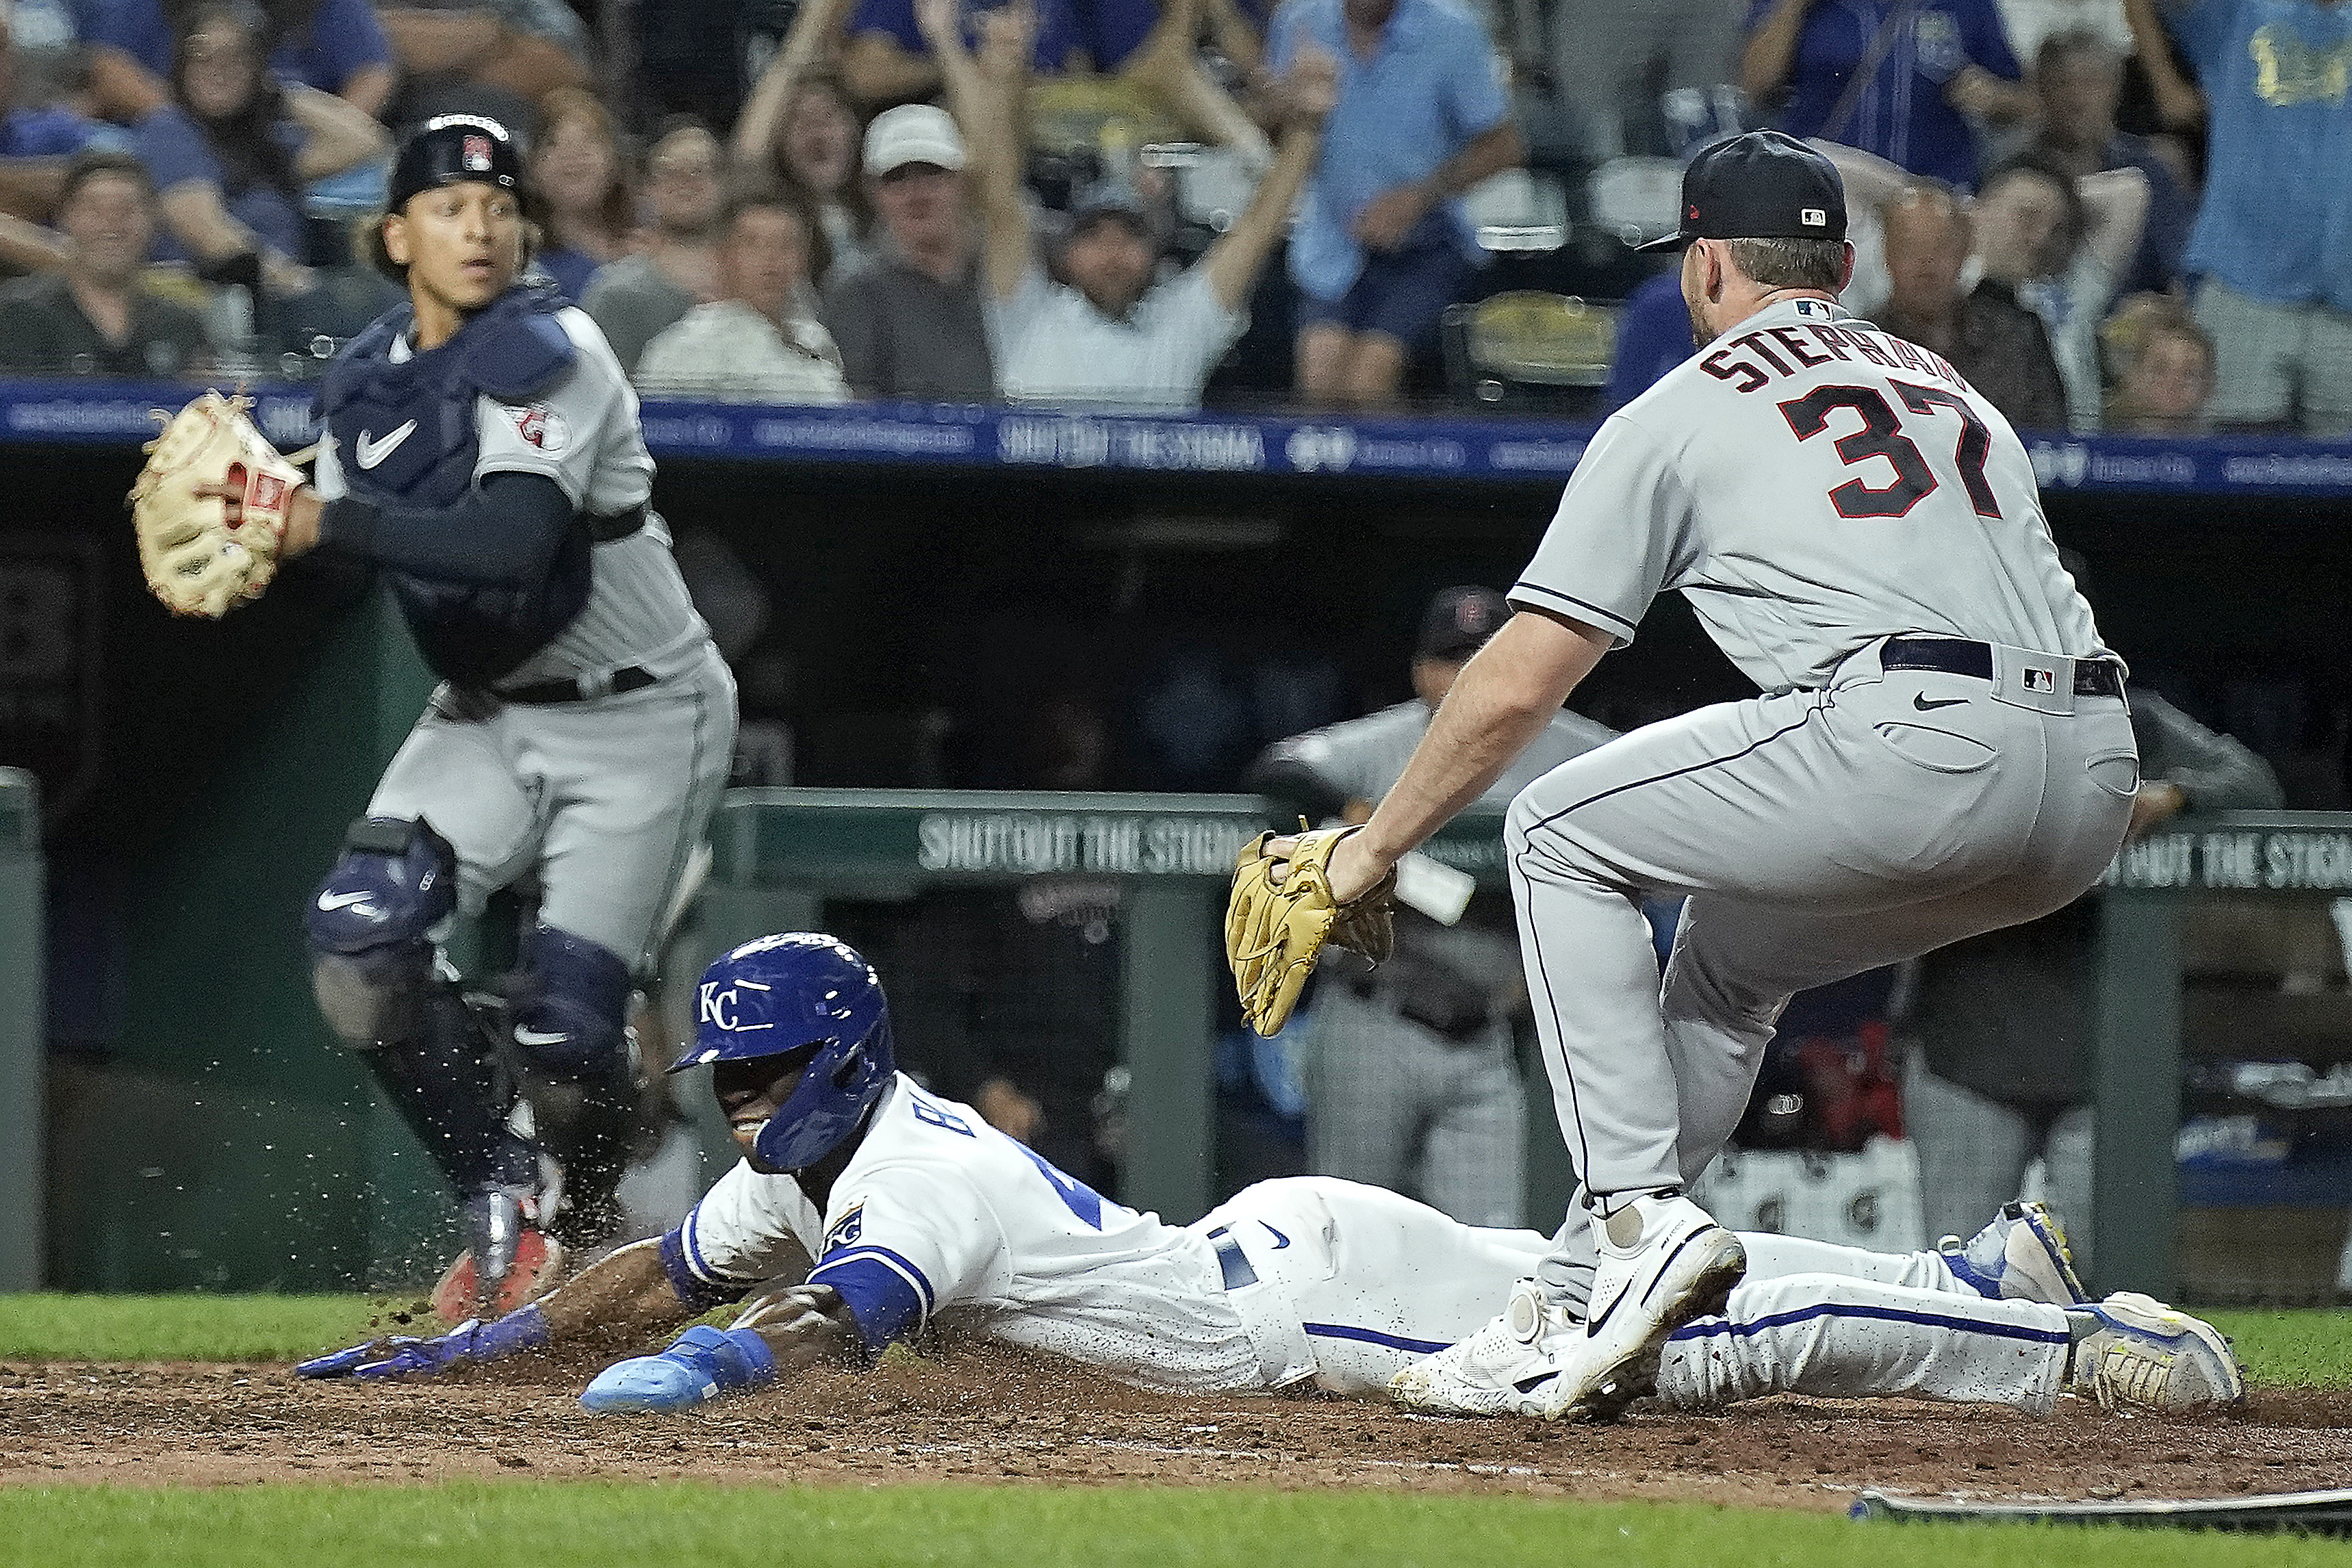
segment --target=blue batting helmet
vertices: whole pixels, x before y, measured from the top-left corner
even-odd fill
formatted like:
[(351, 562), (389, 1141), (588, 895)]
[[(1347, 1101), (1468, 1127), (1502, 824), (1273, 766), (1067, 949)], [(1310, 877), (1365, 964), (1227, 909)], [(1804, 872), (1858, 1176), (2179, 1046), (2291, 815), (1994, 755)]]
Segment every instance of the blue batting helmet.
[(805, 1170), (836, 1147), (854, 1131), (883, 1092), (896, 1069), (887, 1003), (877, 972), (857, 952), (828, 935), (798, 932), (768, 936), (738, 946), (709, 965), (698, 984), (697, 1044), (671, 1067), (671, 1072), (709, 1063), (812, 1051), (797, 1085), (758, 1133), (754, 1150), (764, 1164), (777, 1170)]

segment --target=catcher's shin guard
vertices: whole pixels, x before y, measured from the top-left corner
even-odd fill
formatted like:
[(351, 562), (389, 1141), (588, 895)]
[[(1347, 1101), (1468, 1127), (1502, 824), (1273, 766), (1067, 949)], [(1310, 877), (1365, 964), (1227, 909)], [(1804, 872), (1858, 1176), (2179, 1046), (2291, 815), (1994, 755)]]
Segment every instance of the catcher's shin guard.
[(442, 971), (429, 932), (455, 908), (456, 858), (448, 844), (424, 821), (370, 818), (352, 826), (342, 855), (306, 910), (305, 930), (313, 949), (313, 988), (326, 1019), (344, 1043), (361, 1052), (403, 1119), (462, 1197), (500, 1186), (530, 1186), (537, 1178), (536, 1155), (507, 1122), (514, 1094), (451, 977)]
[(532, 1106), (541, 1144), (563, 1169), (563, 1203), (546, 1223), (571, 1245), (584, 1246), (604, 1239), (619, 1222), (617, 1190), (641, 1126), (638, 1056), (625, 1023), (632, 992), (626, 964), (601, 945), (552, 927), (537, 925), (525, 936), (523, 986), (514, 1007), (510, 1030), (518, 1068)]

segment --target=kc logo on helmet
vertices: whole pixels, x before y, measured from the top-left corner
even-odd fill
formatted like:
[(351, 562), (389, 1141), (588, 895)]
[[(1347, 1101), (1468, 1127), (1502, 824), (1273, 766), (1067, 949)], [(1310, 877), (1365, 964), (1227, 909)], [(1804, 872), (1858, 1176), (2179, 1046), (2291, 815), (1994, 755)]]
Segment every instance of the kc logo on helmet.
[(485, 135), (468, 134), (464, 137), (461, 153), (462, 165), (467, 172), (485, 172), (492, 167), (492, 145), (490, 138)]
[(744, 1004), (740, 990), (765, 992), (771, 988), (760, 983), (746, 980), (725, 986), (716, 981), (705, 981), (699, 986), (698, 1021), (709, 1023), (725, 1032), (748, 1032), (772, 1029), (772, 1022), (743, 1022), (742, 1011)]

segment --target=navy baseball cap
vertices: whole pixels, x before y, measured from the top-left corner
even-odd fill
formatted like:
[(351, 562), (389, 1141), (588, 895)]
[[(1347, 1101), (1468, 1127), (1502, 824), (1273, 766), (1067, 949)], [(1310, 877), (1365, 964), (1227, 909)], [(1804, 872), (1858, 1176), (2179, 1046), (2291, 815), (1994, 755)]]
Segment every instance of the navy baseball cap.
[(1681, 249), (1696, 238), (1809, 238), (1843, 241), (1848, 228), (1843, 180), (1832, 161), (1802, 142), (1778, 131), (1759, 130), (1727, 139), (1702, 150), (1684, 171), (1679, 230), (1634, 248), (1644, 253)]
[(1514, 612), (1504, 595), (1482, 585), (1446, 588), (1434, 596), (1423, 614), (1415, 653), (1417, 657), (1452, 660), (1464, 658), (1484, 645)]
[(389, 182), (387, 211), (396, 214), (418, 193), (448, 184), (477, 181), (499, 186), (521, 195), (524, 172), (523, 160), (505, 125), (485, 116), (450, 114), (429, 119), (405, 141), (398, 152)]

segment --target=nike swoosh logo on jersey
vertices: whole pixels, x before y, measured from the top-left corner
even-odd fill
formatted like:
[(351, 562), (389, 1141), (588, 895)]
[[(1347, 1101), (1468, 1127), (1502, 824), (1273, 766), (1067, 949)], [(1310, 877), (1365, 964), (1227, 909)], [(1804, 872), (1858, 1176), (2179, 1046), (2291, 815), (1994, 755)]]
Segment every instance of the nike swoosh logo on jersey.
[(321, 894), (317, 900), (317, 907), (324, 912), (333, 912), (362, 904), (373, 897), (373, 893), (363, 891), (340, 894)]
[(572, 1038), (567, 1031), (541, 1031), (517, 1025), (512, 1031), (518, 1044), (527, 1047), (538, 1047), (568, 1043)]
[(354, 443), (354, 455), (358, 466), (362, 469), (372, 469), (379, 465), (415, 430), (417, 422), (414, 417), (380, 438), (373, 438), (363, 431)]
[(1291, 1244), (1290, 1239), (1276, 1228), (1261, 1220), (1260, 1224), (1275, 1239), (1274, 1250), (1286, 1249)]
[(1942, 699), (1931, 701), (1925, 698), (1923, 695), (1914, 694), (1913, 706), (1917, 711), (1926, 712), (1951, 706), (1965, 704), (1970, 699), (1964, 698)]

